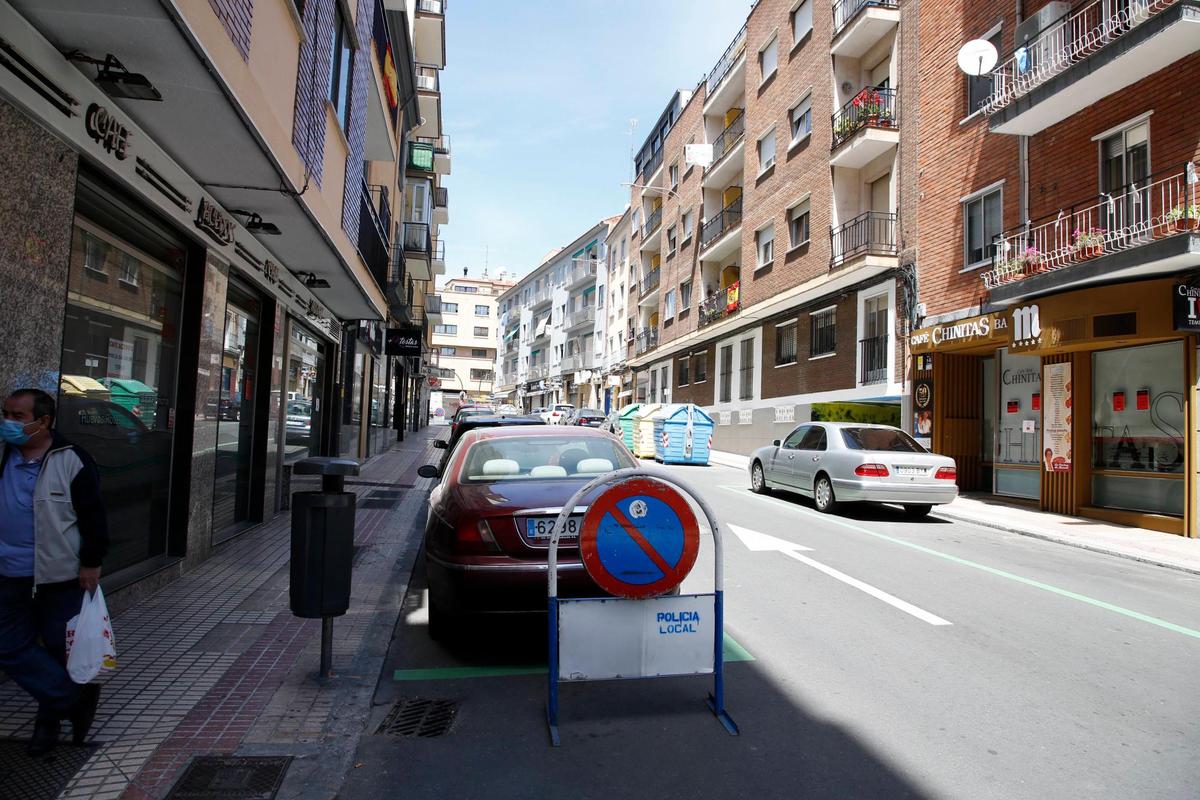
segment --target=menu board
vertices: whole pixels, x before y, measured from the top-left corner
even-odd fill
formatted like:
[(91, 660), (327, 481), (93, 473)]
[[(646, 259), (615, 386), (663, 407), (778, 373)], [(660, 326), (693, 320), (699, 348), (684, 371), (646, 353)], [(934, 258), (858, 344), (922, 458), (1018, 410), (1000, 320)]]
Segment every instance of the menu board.
[(1043, 391), (1044, 395), (1043, 444), (1043, 466), (1047, 471), (1066, 472), (1071, 471), (1072, 394), (1071, 363), (1044, 364)]

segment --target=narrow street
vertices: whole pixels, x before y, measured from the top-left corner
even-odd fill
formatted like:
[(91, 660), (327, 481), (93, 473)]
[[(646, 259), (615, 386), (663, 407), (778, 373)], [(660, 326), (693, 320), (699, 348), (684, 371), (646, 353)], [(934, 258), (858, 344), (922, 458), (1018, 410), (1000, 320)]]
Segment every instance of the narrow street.
[[(404, 784), (407, 797), (610, 797), (619, 784), (638, 796), (691, 797), (1117, 797), (1174, 798), (1193, 797), (1200, 773), (1188, 751), (1200, 705), (1186, 669), (1200, 651), (1200, 577), (937, 518), (914, 523), (887, 506), (852, 509), (837, 517), (818, 514), (808, 501), (785, 494), (755, 496), (741, 470), (716, 466), (667, 468), (693, 485), (736, 533), (726, 533), (727, 703), (742, 735), (730, 738), (705, 708), (706, 678), (567, 685), (561, 695), (562, 748), (550, 748), (544, 721), (546, 637), (542, 619), (519, 620), (472, 628), (450, 648), (428, 639), (421, 568), (416, 569), (375, 696), (375, 707), (342, 797), (385, 797)], [(428, 739), (373, 735), (395, 702), (415, 698), (452, 700), (458, 707), (448, 734)], [(707, 540), (683, 591), (708, 591), (712, 578), (711, 540)]]

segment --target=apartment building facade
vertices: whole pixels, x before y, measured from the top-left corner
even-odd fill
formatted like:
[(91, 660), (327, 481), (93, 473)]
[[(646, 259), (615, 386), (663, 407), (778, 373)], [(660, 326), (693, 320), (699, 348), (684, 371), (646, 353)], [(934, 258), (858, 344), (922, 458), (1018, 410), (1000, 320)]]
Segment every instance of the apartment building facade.
[(487, 402), (493, 399), (495, 371), (499, 333), (498, 300), (505, 290), (513, 286), (513, 281), (500, 278), (492, 279), (485, 275), (482, 279), (454, 278), (447, 281), (439, 288), (438, 293), (427, 300), (426, 310), (432, 325), (432, 337), (436, 367), (429, 380), (431, 392), (431, 413), (436, 416), (444, 416), (452, 413), (462, 401)]
[[(920, 293), (927, 316), (909, 338), (926, 435), (934, 449), (956, 457), (961, 488), (1036, 502), (1042, 509), (1197, 536), (1197, 501), (1195, 274), (1200, 264), (1200, 178), (1200, 116), (1184, 89), (1200, 79), (1200, 6), (1185, 0), (1030, 2), (1002, 7), (981, 0), (949, 6), (921, 5), (922, 60), (934, 65), (921, 79), (920, 236)], [(976, 78), (955, 67), (955, 50), (973, 38), (992, 42), (998, 63)]]
[[(912, 305), (912, 266), (902, 255), (906, 238), (904, 121), (900, 90), (907, 47), (915, 53), (915, 26), (894, 2), (761, 0), (705, 80), (693, 92), (678, 92), (634, 161), (638, 176), (632, 194), (637, 242), (639, 279), (628, 300), (637, 312), (627, 353), (636, 375), (635, 400), (649, 402), (694, 402), (711, 410), (716, 421), (714, 448), (746, 453), (808, 419), (852, 419), (899, 423), (906, 399), (902, 327)], [(711, 160), (695, 150), (692, 145), (712, 145)]]
[[(1, 276), (8, 287), (0, 303), (9, 333), (0, 356), (1, 391), (36, 385), (60, 398), (59, 428), (97, 458), (114, 540), (104, 582), (107, 589), (154, 588), (206, 557), (213, 547), (270, 518), (286, 504), (293, 463), (308, 455), (370, 456), (396, 435), (392, 427), (419, 398), (422, 357), (388, 357), (383, 339), (399, 306), (388, 301), (396, 274), (395, 225), (411, 132), (425, 113), (417, 101), (414, 52), (435, 44), (444, 56), (444, 4), (329, 0), (152, 4), (139, 12), (138, 25), (154, 26), (155, 36), (138, 36), (124, 10), (111, 3), (40, 3), (0, 1), (4, 58), (0, 62), (0, 122), (7, 143), (0, 153)], [(423, 286), (414, 286), (405, 309), (419, 307)]]
[(626, 364), (628, 341), (632, 340), (637, 307), (631, 303), (631, 289), (638, 280), (638, 270), (632, 257), (633, 229), (632, 221), (633, 207), (629, 205), (612, 226), (606, 242), (607, 255), (598, 278), (598, 295), (604, 299), (606, 308), (597, 325), (596, 351), (601, 379), (599, 394), (596, 407), (607, 412), (628, 404), (633, 396), (633, 374)]

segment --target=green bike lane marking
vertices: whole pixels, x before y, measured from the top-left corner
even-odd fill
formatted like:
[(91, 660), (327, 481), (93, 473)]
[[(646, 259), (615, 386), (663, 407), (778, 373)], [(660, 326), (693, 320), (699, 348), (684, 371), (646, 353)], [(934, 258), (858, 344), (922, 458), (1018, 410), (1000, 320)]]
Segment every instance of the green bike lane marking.
[[(1200, 631), (1189, 628), (1161, 619), (1033, 579), (926, 547), (918, 544), (852, 524), (778, 499), (753, 495), (757, 499), (780, 504), (821, 520), (958, 564), (1096, 607), (1200, 640)], [(719, 487), (740, 494), (750, 494), (749, 490), (739, 487), (723, 485)]]
[[(393, 681), (400, 682), (447, 680), (532, 675), (544, 675), (547, 671), (547, 664), (519, 666), (473, 666), (396, 669), (393, 674)], [(754, 657), (738, 642), (726, 632), (724, 636), (723, 647), (724, 659), (726, 663), (755, 661)]]

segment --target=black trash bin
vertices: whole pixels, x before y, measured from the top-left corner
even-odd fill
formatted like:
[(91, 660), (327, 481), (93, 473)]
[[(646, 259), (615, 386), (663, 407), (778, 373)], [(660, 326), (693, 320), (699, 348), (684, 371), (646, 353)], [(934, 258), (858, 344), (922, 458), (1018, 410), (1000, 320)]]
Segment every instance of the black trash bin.
[(322, 475), (322, 490), (292, 493), (291, 516), (290, 608), (293, 614), (303, 618), (329, 618), (345, 614), (349, 607), (355, 522), (356, 498), (354, 493), (344, 491), (344, 477), (359, 475), (359, 464), (355, 460), (315, 456), (296, 462), (292, 468), (292, 475)]

